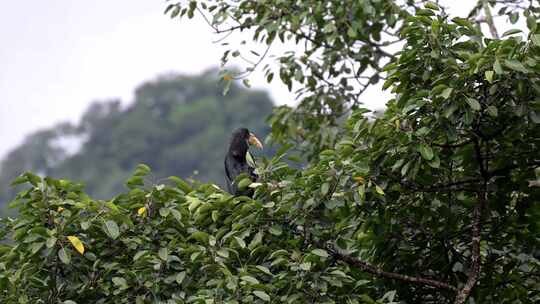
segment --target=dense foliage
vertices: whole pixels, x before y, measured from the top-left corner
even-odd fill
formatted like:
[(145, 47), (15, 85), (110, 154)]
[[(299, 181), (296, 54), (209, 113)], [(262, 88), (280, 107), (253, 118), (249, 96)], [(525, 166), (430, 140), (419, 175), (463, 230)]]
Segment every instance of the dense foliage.
[(90, 106), (77, 125), (61, 124), (56, 127), (31, 134), (23, 144), (16, 148), (2, 161), (0, 176), (0, 204), (7, 203), (16, 193), (8, 186), (15, 177), (28, 170), (44, 175), (71, 179), (85, 183), (86, 191), (95, 198), (109, 198), (123, 191), (123, 184), (138, 163), (143, 162), (153, 166), (153, 181), (172, 175), (191, 177), (224, 185), (222, 162), (231, 131), (241, 126), (248, 127), (263, 139), (270, 130), (265, 125), (265, 118), (271, 113), (272, 103), (266, 93), (254, 90), (249, 91), (233, 86), (227, 95), (223, 96), (221, 87), (216, 80), (216, 70), (211, 70), (197, 76), (165, 75), (141, 85), (136, 91), (133, 103), (124, 108), (119, 101), (96, 103)]
[[(538, 4), (522, 1), (479, 1), (469, 18), (451, 18), (437, 3), (404, 1), (320, 1), (318, 6), (307, 0), (229, 1), (174, 3), (167, 9), (172, 16), (202, 13), (219, 33), (223, 26), (232, 32), (252, 29), (256, 38), (269, 45), (277, 38), (305, 43), (306, 49), (286, 60), (279, 57), (281, 80), (287, 85), (299, 85), (305, 94), (297, 108), (279, 107), (271, 119), (273, 140), (284, 144), (271, 160), (258, 159), (260, 181), (238, 180), (239, 185), (255, 189), (254, 198), (233, 197), (211, 184), (189, 184), (173, 176), (168, 183), (144, 186), (142, 182), (150, 169), (142, 164), (127, 183), (132, 190), (107, 202), (89, 199), (77, 186), (66, 180), (42, 179), (27, 173), (15, 182), (32, 184), (30, 189), (19, 194), (12, 205), (20, 207), (20, 218), (3, 222), (5, 234), (12, 233), (13, 243), (0, 248), (0, 285), (4, 302), (127, 303), (163, 302), (176, 303), (532, 303), (540, 302), (540, 193), (539, 188), (540, 36)], [(351, 91), (339, 78), (363, 81), (369, 72), (369, 84), (381, 79), (394, 96), (382, 117), (375, 118), (360, 105), (361, 88), (353, 84)], [(515, 29), (499, 37), (490, 11), (495, 8), (513, 22), (525, 17), (528, 29), (522, 37)], [(383, 33), (399, 40), (402, 47), (398, 53), (387, 53)], [(309, 163), (298, 170), (284, 161), (307, 155)], [(493, 38), (487, 38), (480, 28), (481, 21), (488, 25)], [(347, 69), (339, 66), (347, 61), (354, 64)], [(224, 78), (243, 77), (225, 72)]]

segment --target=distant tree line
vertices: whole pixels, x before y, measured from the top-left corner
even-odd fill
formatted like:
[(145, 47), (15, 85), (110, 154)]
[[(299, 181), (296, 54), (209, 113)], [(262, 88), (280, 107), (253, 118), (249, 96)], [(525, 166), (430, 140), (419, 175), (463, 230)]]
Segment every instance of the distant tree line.
[(199, 180), (224, 185), (223, 162), (231, 131), (244, 125), (264, 139), (270, 130), (265, 123), (266, 117), (271, 113), (273, 105), (267, 93), (259, 90), (248, 90), (233, 85), (225, 96), (218, 81), (216, 70), (209, 70), (197, 76), (174, 74), (165, 75), (143, 84), (136, 89), (134, 102), (123, 109), (120, 99), (92, 103), (82, 117), (78, 124), (62, 123), (51, 128), (38, 131), (28, 136), (21, 145), (12, 150), (0, 164), (0, 204), (6, 203), (13, 198), (18, 189), (10, 186), (12, 180), (25, 171), (32, 171), (42, 175), (66, 178), (82, 182), (90, 195), (97, 198), (112, 197), (125, 189), (123, 183), (139, 162), (149, 164), (153, 169), (153, 181), (173, 175), (186, 178), (195, 177)]

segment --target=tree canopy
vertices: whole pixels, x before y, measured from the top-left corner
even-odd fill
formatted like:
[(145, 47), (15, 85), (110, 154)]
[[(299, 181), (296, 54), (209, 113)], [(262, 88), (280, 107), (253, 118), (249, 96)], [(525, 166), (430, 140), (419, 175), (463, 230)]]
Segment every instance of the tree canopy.
[[(423, 1), (304, 1), (300, 0), (234, 1), (219, 0), (172, 3), (165, 9), (173, 18), (202, 14), (217, 33), (247, 33), (266, 48), (277, 40), (301, 44), (303, 49), (276, 55), (279, 78), (286, 86), (299, 88), (300, 102), (296, 108), (285, 106), (274, 109), (270, 139), (283, 145), (271, 159), (259, 159), (257, 171), (261, 181), (238, 180), (240, 185), (254, 189), (254, 198), (231, 196), (213, 184), (191, 183), (172, 176), (169, 183), (141, 184), (150, 169), (141, 164), (127, 183), (132, 190), (107, 201), (91, 200), (77, 185), (66, 180), (42, 179), (28, 172), (15, 181), (31, 185), (11, 203), (20, 209), (20, 218), (4, 220), (4, 234), (12, 233), (12, 243), (0, 248), (0, 285), (4, 302), (50, 302), (145, 303), (533, 303), (540, 301), (540, 204), (539, 175), (540, 48), (539, 5), (531, 1), (479, 1), (467, 18), (450, 17), (439, 3)], [(393, 95), (384, 114), (376, 117), (361, 105), (364, 89), (380, 81)], [(494, 19), (503, 17), (514, 23), (523, 17), (528, 27), (499, 34)], [(267, 52), (253, 52), (258, 59), (243, 75), (223, 71), (224, 81), (245, 77), (265, 61)], [(304, 156), (309, 162), (298, 169), (287, 164)], [(264, 69), (270, 81), (277, 64), (270, 62)], [(227, 52), (224, 56), (240, 57), (248, 48)], [(397, 51), (388, 48), (395, 41)]]

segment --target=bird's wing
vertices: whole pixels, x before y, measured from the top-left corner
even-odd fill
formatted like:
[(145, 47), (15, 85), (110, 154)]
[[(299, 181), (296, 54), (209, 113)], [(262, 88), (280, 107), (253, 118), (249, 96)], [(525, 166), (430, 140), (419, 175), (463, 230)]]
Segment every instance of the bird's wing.
[(224, 164), (226, 176), (226, 181), (227, 187), (230, 193), (233, 189), (232, 188), (232, 183), (234, 182), (232, 178), (231, 177), (228, 167), (229, 167), (228, 164), (227, 158), (225, 158)]

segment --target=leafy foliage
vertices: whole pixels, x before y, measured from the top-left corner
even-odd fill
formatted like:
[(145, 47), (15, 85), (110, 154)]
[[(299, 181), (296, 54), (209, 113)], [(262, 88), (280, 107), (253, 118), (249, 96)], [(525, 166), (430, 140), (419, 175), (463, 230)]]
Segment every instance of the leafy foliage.
[[(324, 73), (314, 81), (320, 85), (344, 57), (331, 59), (342, 51), (364, 47), (377, 38), (377, 21), (384, 30), (393, 29), (403, 45), (400, 51), (387, 57), (387, 62), (373, 60), (364, 71), (375, 73), (394, 94), (384, 115), (375, 118), (341, 87), (332, 93), (302, 84), (308, 93), (296, 109), (279, 107), (272, 118), (272, 138), (284, 144), (272, 159), (259, 159), (257, 173), (262, 180), (245, 184), (254, 190), (254, 198), (232, 197), (212, 184), (190, 184), (173, 176), (174, 187), (158, 184), (145, 188), (140, 182), (150, 169), (142, 164), (127, 183), (132, 190), (109, 201), (93, 201), (83, 194), (78, 186), (64, 180), (41, 179), (29, 173), (16, 180), (33, 184), (12, 203), (21, 207), (21, 218), (4, 221), (3, 235), (12, 234), (13, 244), (2, 246), (0, 282), (5, 302), (58, 301), (130, 302), (213, 303), (535, 303), (540, 302), (540, 269), (539, 112), (540, 49), (537, 22), (540, 10), (532, 3), (525, 7), (514, 3), (479, 1), (469, 18), (450, 18), (437, 3), (378, 1), (333, 2), (311, 7), (309, 1), (216, 1), (212, 6), (191, 0), (187, 6), (173, 4), (167, 9), (174, 17), (206, 10), (214, 16), (208, 20), (216, 29), (230, 17), (241, 25), (233, 30), (256, 29), (267, 44), (278, 36), (312, 40), (322, 58), (311, 61), (308, 50), (300, 74), (313, 72), (305, 66), (319, 64)], [(474, 19), (481, 8), (487, 12), (500, 5), (508, 9), (498, 11), (515, 21), (515, 13), (526, 18), (529, 31), (524, 40), (510, 32), (502, 38), (486, 38)], [(373, 35), (352, 37), (345, 26), (352, 15)], [(310, 162), (302, 168), (291, 167), (284, 161), (297, 159), (299, 150)], [(85, 247), (84, 257), (80, 251), (67, 236), (76, 236)], [(395, 16), (395, 25), (386, 19), (382, 16)], [(298, 150), (292, 143), (303, 141)], [(328, 36), (334, 43), (323, 43)], [(287, 75), (281, 80), (289, 86)], [(294, 14), (279, 14), (292, 9)], [(308, 28), (307, 38), (300, 36)]]

